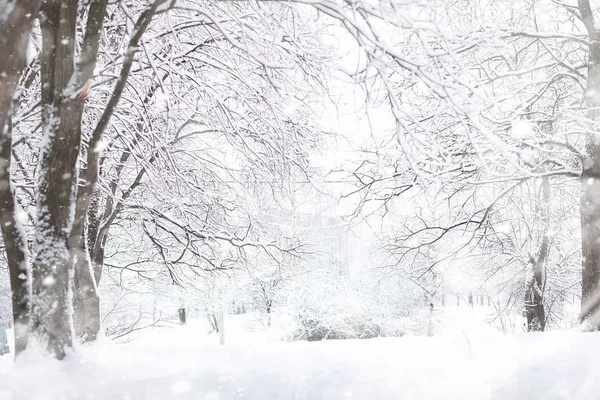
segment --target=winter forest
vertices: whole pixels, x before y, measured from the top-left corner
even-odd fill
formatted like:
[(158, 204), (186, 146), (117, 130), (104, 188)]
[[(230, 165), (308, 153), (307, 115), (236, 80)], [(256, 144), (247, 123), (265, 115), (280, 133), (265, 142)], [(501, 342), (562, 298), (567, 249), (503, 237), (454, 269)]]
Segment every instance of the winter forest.
[(0, 0), (0, 400), (25, 399), (434, 399), (597, 399), (600, 315), (600, 0)]

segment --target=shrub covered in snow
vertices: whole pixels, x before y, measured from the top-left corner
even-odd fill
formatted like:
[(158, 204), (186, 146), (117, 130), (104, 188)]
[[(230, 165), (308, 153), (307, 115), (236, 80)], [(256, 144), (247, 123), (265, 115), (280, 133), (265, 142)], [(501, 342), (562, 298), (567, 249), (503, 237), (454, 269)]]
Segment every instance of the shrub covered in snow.
[(400, 304), (385, 303), (374, 286), (368, 282), (352, 280), (325, 274), (291, 286), (287, 290), (286, 306), (284, 311), (292, 317), (295, 327), (284, 339), (292, 341), (299, 340), (317, 341), (331, 339), (365, 339), (384, 336), (404, 336), (407, 331), (399, 318), (402, 314)]

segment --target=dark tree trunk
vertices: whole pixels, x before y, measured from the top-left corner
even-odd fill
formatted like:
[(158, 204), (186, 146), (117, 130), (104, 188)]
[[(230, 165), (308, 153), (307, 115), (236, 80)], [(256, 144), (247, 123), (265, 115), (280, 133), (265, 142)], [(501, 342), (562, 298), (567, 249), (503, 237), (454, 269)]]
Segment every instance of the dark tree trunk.
[[(80, 175), (86, 180), (78, 189), (75, 205), (75, 213), (69, 239), (70, 262), (74, 270), (73, 291), (74, 325), (76, 337), (83, 342), (95, 340), (100, 330), (100, 301), (96, 282), (93, 271), (93, 265), (89, 250), (86, 227), (92, 195), (97, 178), (96, 166), (91, 160), (97, 160), (95, 148), (96, 144), (93, 136), (88, 145), (88, 164), (85, 169)], [(74, 87), (88, 88), (96, 64), (104, 17), (109, 0), (96, 0), (91, 3), (87, 20), (83, 47), (78, 66)]]
[(186, 324), (186, 309), (182, 307), (178, 309), (179, 320), (181, 324)]
[(15, 339), (15, 354), (18, 355), (26, 348), (27, 344), (29, 325), (29, 290), (28, 247), (23, 226), (16, 216), (16, 211), (14, 192), (11, 180), (11, 160), (12, 138), (11, 118), (9, 116), (3, 138), (0, 145), (0, 221), (9, 269), (10, 276)]
[(532, 266), (534, 274), (526, 292), (525, 301), (527, 324), (527, 331), (545, 331), (546, 319), (543, 301), (544, 275), (545, 265), (547, 260), (547, 256), (549, 251), (548, 238), (547, 233), (543, 239), (538, 259), (534, 261)]
[(588, 158), (585, 160), (581, 178), (581, 192), (580, 209), (582, 244), (582, 320), (587, 322), (592, 329), (597, 328), (600, 322), (599, 308), (600, 304), (600, 294), (598, 290), (600, 279), (600, 247), (599, 243), (600, 235), (600, 146), (594, 142), (594, 138), (588, 138), (587, 151)]
[(105, 240), (99, 243), (100, 228), (99, 201), (100, 197), (96, 191), (92, 197), (89, 208), (87, 219), (87, 231), (86, 242), (92, 265), (92, 270), (97, 287), (99, 285), (102, 275), (102, 271), (104, 260), (104, 248)]
[(20, 223), (16, 217), (15, 199), (11, 183), (11, 175), (10, 171), (12, 142), (11, 121), (10, 115), (13, 98), (19, 80), (26, 63), (26, 51), (33, 20), (36, 16), (40, 4), (40, 0), (17, 0), (9, 3), (5, 2), (0, 5), (0, 187), (0, 222), (5, 245), (10, 277), (15, 335), (15, 355), (17, 356), (27, 347), (29, 322), (29, 294), (28, 285), (29, 279), (27, 245), (27, 241)]
[(71, 258), (68, 247), (70, 226), (73, 221), (72, 208), (76, 194), (77, 164), (81, 140), (81, 124), (84, 104), (79, 97), (72, 95), (73, 88), (69, 83), (74, 70), (77, 13), (78, 0), (45, 0), (42, 4), (40, 19), (42, 34), (42, 52), (40, 58), (42, 82), (42, 117), (44, 140), (40, 155), (34, 247), (35, 255), (32, 264), (32, 329), (39, 342), (43, 344), (60, 359), (64, 357), (65, 349), (72, 343), (71, 306), (69, 299), (71, 290), (70, 263)]
[(582, 306), (581, 319), (592, 329), (597, 329), (600, 324), (600, 317), (599, 313), (600, 301), (599, 285), (600, 281), (600, 144), (598, 138), (598, 124), (600, 120), (600, 32), (596, 29), (593, 12), (590, 6), (589, 0), (578, 0), (578, 7), (587, 30), (590, 44), (589, 49), (588, 71), (585, 99), (588, 110), (588, 118), (591, 122), (588, 131), (586, 141), (586, 154), (582, 164), (580, 210), (582, 245)]
[(71, 250), (72, 263), (74, 267), (73, 294), (74, 318), (75, 336), (82, 342), (92, 341), (96, 339), (100, 329), (100, 301), (97, 289), (97, 284), (91, 269), (92, 267), (84, 234), (82, 235), (79, 242)]
[(545, 273), (549, 250), (549, 213), (550, 191), (550, 186), (548, 178), (543, 178), (541, 188), (543, 200), (542, 210), (543, 216), (542, 220), (543, 228), (542, 241), (537, 259), (532, 261), (533, 275), (526, 292), (525, 301), (527, 324), (527, 331), (545, 331), (546, 319), (544, 305)]
[(26, 51), (33, 20), (35, 19), (40, 4), (40, 0), (17, 0), (9, 3), (0, 1), (0, 115), (0, 138), (2, 137), (10, 110), (12, 99), (22, 72), (25, 67), (26, 61)]
[(74, 244), (71, 251), (75, 268), (74, 285), (75, 332), (80, 341), (85, 342), (95, 340), (101, 328), (100, 307), (100, 300), (98, 292), (98, 286), (100, 282), (104, 253), (103, 249), (94, 248), (97, 238), (99, 221), (97, 217), (98, 207), (98, 196), (96, 195), (91, 198), (84, 234), (79, 236), (80, 241)]

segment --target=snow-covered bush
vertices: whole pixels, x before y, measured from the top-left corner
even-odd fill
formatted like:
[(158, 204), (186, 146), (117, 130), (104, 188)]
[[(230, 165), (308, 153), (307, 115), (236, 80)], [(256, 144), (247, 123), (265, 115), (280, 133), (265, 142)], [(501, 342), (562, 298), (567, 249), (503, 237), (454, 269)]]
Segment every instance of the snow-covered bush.
[(285, 312), (291, 315), (295, 323), (295, 330), (284, 339), (291, 340), (304, 340), (313, 341), (331, 339), (365, 339), (383, 336), (403, 336), (406, 332), (398, 321), (392, 309), (382, 302), (377, 293), (377, 286), (363, 281), (353, 281), (331, 274), (316, 274), (307, 280), (294, 282), (288, 286)]
[(383, 327), (376, 322), (370, 320), (360, 321), (352, 320), (332, 321), (324, 319), (311, 319), (311, 317), (306, 315), (299, 315), (296, 320), (301, 327), (288, 339), (293, 340), (299, 340), (316, 341), (332, 339), (367, 339), (384, 336), (384, 332)]

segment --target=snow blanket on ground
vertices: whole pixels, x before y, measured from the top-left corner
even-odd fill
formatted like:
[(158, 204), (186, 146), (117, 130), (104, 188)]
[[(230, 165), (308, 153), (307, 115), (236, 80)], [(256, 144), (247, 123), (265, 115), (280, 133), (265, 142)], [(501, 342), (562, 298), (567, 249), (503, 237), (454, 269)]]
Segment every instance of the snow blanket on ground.
[(532, 399), (596, 399), (600, 392), (600, 333), (557, 332), (471, 339), (465, 336), (427, 338), (413, 337), (337, 341), (285, 343), (257, 343), (249, 345), (217, 345), (194, 339), (190, 332), (182, 329), (164, 329), (149, 340), (123, 344), (114, 344), (106, 340), (81, 349), (63, 362), (47, 359), (33, 353), (26, 354), (14, 365), (5, 358), (0, 361), (0, 400), (15, 400), (128, 399), (132, 400), (197, 399), (215, 400), (242, 399), (264, 400), (401, 399), (511, 400)]

